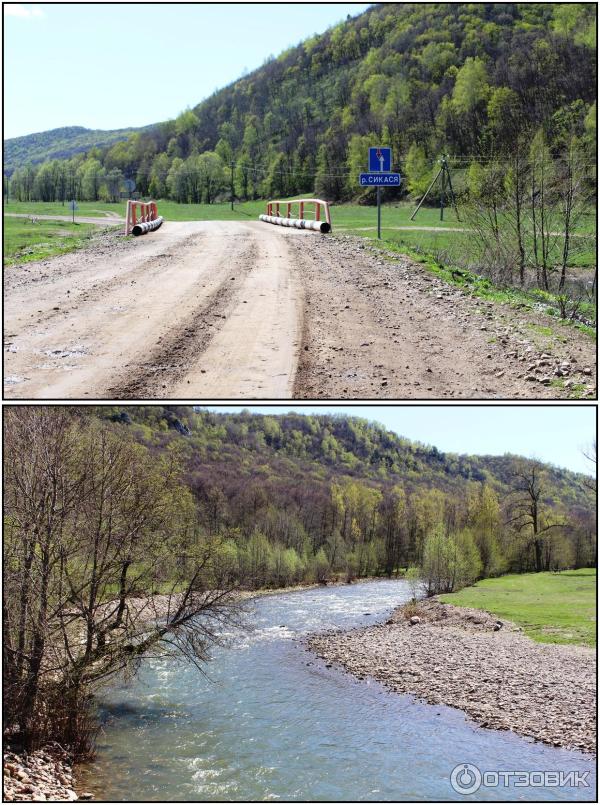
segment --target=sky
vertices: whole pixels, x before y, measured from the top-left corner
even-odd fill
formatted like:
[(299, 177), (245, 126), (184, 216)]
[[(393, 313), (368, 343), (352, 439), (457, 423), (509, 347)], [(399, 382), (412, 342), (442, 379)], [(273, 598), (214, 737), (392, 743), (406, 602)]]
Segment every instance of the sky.
[(259, 4), (226, 4), (132, 3), (4, 4), (4, 138), (9, 138), (65, 126), (78, 125), (95, 129), (111, 129), (145, 125), (170, 119), (253, 69), (257, 68), (271, 55), (276, 55), (303, 40), (367, 9), (370, 4), (300, 4), (282, 2)]
[(433, 446), (444, 452), (481, 455), (500, 455), (510, 453), (536, 459), (590, 475), (595, 471), (582, 454), (596, 438), (596, 408), (592, 406), (431, 406), (370, 405), (338, 406), (333, 405), (249, 406), (205, 406), (214, 411), (238, 412), (244, 410), (260, 413), (282, 413), (293, 411), (304, 413), (342, 413), (358, 416), (379, 422), (398, 435)]

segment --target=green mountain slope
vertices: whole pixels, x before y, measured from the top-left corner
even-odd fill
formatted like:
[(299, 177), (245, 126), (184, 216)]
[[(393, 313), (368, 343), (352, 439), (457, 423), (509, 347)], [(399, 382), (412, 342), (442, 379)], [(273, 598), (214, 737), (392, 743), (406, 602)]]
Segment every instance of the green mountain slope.
[[(436, 159), (445, 150), (457, 166), (509, 152), (519, 134), (529, 137), (542, 128), (551, 147), (558, 152), (572, 135), (579, 137), (595, 159), (596, 41), (595, 5), (591, 4), (410, 3), (377, 5), (292, 48), (173, 119), (106, 149), (97, 164), (87, 165), (94, 173), (116, 171), (135, 180), (140, 194), (186, 202), (210, 201), (229, 190), (230, 164), (234, 164), (235, 193), (240, 199), (314, 192), (335, 201), (357, 196), (357, 174), (364, 166), (367, 146), (378, 143), (394, 147), (395, 165), (407, 178), (401, 189), (385, 193), (422, 193)], [(72, 168), (84, 174), (86, 166), (76, 163)]]
[(59, 159), (66, 159), (77, 153), (86, 152), (93, 148), (101, 148), (109, 146), (118, 141), (126, 140), (129, 136), (140, 129), (132, 128), (113, 130), (93, 130), (78, 126), (71, 126), (4, 140), (4, 172), (10, 174), (17, 167), (28, 163), (37, 164), (46, 160)]
[[(529, 538), (508, 525), (517, 473), (530, 470), (533, 463), (517, 456), (476, 456), (445, 454), (433, 447), (413, 442), (363, 419), (341, 416), (292, 414), (281, 416), (220, 414), (183, 406), (96, 407), (95, 414), (105, 420), (111, 420), (158, 455), (179, 454), (185, 467), (185, 478), (198, 503), (202, 527), (209, 533), (227, 536), (241, 549), (260, 534), (271, 547), (293, 548), (299, 556), (314, 558), (322, 550), (340, 572), (345, 567), (342, 557), (352, 556), (361, 574), (390, 569), (388, 548), (393, 535), (397, 562), (404, 565), (417, 559), (425, 536), (441, 521), (449, 532), (480, 529), (479, 516), (492, 522), (500, 569), (531, 570), (533, 558)], [(540, 516), (569, 524), (564, 530), (549, 532), (547, 546), (550, 563), (593, 562), (595, 554), (594, 529), (595, 504), (588, 477), (547, 465), (539, 468), (541, 481)]]

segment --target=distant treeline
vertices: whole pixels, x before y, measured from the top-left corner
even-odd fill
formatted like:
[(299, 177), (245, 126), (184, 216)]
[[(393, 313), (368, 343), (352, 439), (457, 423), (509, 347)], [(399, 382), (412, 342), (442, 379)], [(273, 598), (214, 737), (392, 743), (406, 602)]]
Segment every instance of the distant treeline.
[(17, 200), (59, 200), (63, 198), (116, 200), (124, 177), (135, 180), (140, 195), (191, 203), (210, 202), (232, 192), (239, 200), (314, 192), (335, 202), (371, 193), (357, 188), (357, 175), (364, 166), (369, 145), (382, 144), (394, 148), (395, 166), (408, 178), (400, 190), (385, 190), (390, 198), (423, 192), (442, 152), (449, 153), (457, 167), (510, 158), (517, 142), (542, 137), (554, 158), (576, 144), (592, 172), (595, 161), (596, 119), (596, 21), (594, 4), (440, 4), (380, 4), (290, 49), (176, 118), (109, 146), (37, 167), (25, 164), (15, 171), (8, 191)]

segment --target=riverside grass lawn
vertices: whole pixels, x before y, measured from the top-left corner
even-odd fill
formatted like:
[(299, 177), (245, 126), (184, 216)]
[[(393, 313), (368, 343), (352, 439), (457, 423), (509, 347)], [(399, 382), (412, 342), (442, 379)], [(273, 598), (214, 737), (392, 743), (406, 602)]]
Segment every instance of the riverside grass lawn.
[(456, 593), (439, 596), (440, 600), (451, 604), (484, 610), (501, 618), (505, 618), (522, 627), (525, 634), (537, 642), (587, 645), (596, 646), (596, 570), (586, 568), (555, 573), (547, 572), (505, 576), (486, 579)]
[[(455, 256), (464, 259), (473, 253), (473, 243), (469, 232), (456, 230), (466, 229), (468, 225), (458, 219), (453, 208), (446, 208), (441, 222), (439, 209), (425, 206), (420, 209), (414, 221), (410, 220), (416, 204), (405, 202), (382, 205), (382, 239), (388, 243), (424, 252), (449, 264), (454, 262)], [(211, 220), (233, 221), (256, 220), (260, 214), (266, 212), (266, 201), (259, 200), (235, 204), (232, 211), (229, 203), (201, 204), (181, 204), (171, 201), (158, 201), (159, 212), (167, 220), (178, 221)], [(333, 233), (351, 232), (370, 239), (376, 239), (377, 214), (376, 207), (353, 204), (332, 205)], [(590, 210), (590, 215), (583, 216), (577, 228), (578, 246), (573, 251), (569, 262), (571, 266), (585, 268), (595, 265), (595, 212)], [(69, 215), (68, 204), (63, 205), (59, 202), (10, 202), (4, 205), (4, 212), (26, 214)], [(108, 214), (106, 223), (110, 223), (110, 216), (125, 217), (125, 203), (83, 202), (78, 202), (76, 216), (87, 217)], [(557, 239), (556, 245), (557, 255), (562, 245), (561, 240)]]

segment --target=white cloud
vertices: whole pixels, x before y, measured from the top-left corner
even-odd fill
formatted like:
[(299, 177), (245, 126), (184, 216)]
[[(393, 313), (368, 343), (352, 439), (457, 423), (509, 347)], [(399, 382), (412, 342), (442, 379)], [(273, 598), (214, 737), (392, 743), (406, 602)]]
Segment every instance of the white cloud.
[(37, 6), (27, 6), (17, 3), (14, 4), (10, 3), (3, 5), (4, 15), (23, 18), (33, 18), (31, 17), (39, 18), (44, 16), (44, 13), (41, 7)]

